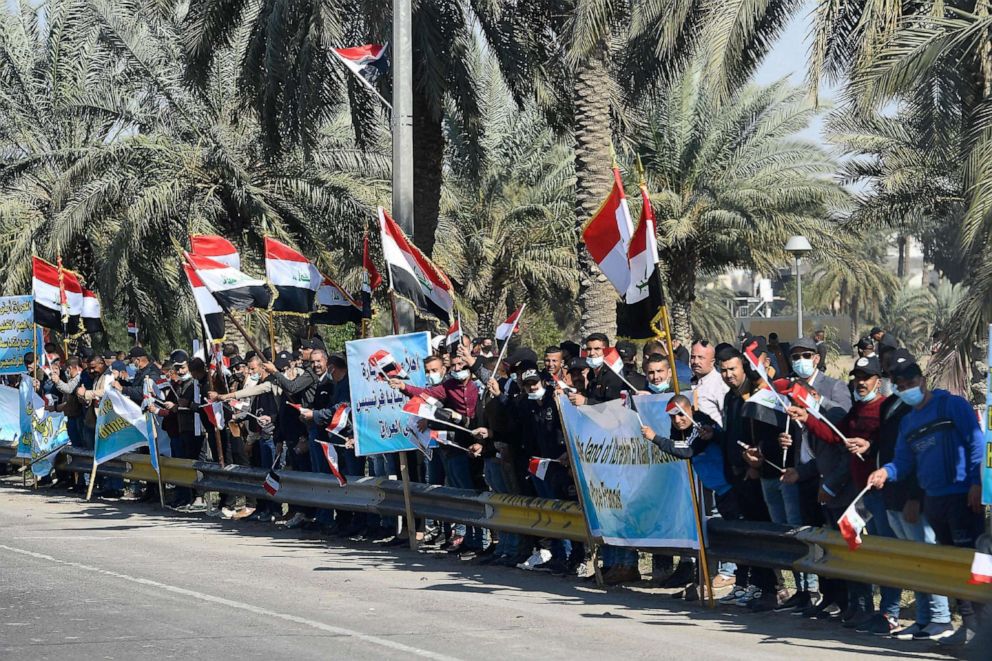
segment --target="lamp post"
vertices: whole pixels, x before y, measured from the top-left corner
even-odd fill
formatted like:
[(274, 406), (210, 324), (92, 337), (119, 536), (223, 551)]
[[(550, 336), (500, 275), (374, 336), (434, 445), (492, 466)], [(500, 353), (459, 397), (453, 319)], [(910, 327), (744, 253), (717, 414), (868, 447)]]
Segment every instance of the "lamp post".
[(812, 251), (812, 247), (807, 238), (801, 235), (797, 235), (789, 238), (785, 246), (785, 250), (793, 255), (795, 260), (797, 293), (796, 294), (797, 322), (797, 337), (803, 337), (803, 318), (802, 295), (802, 287), (800, 269), (801, 258), (808, 253)]

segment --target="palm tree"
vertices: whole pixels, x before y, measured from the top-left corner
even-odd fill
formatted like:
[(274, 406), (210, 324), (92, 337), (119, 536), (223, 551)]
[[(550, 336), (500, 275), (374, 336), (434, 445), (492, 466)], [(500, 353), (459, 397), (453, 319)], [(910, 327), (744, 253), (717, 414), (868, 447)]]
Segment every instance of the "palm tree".
[(752, 86), (743, 89), (724, 104), (717, 104), (698, 67), (691, 70), (661, 98), (647, 101), (651, 106), (648, 128), (635, 134), (634, 150), (643, 155), (658, 226), (660, 254), (666, 269), (666, 283), (676, 336), (688, 337), (698, 274), (739, 267), (767, 273), (787, 259), (781, 247), (792, 233), (816, 237), (818, 253), (824, 256), (837, 254), (827, 214), (847, 202), (844, 192), (828, 177), (836, 165), (821, 148), (793, 137), (812, 118), (813, 107), (803, 99), (803, 92), (782, 81), (764, 88)]
[(895, 294), (885, 302), (880, 313), (881, 325), (913, 353), (921, 353), (929, 342), (933, 329), (933, 312), (935, 305), (934, 294), (926, 287), (914, 287), (905, 280)]
[(728, 340), (732, 342), (736, 335), (737, 331), (728, 303), (733, 300), (733, 293), (727, 286), (711, 285), (697, 286), (694, 308), (691, 320), (691, 335), (680, 337), (703, 338), (716, 342)]
[(847, 257), (843, 259), (832, 259), (820, 260), (814, 265), (809, 278), (811, 284), (807, 290), (807, 301), (811, 308), (848, 313), (851, 321), (850, 341), (852, 348), (859, 340), (862, 319), (879, 319), (883, 305), (900, 290), (899, 282), (885, 266), (885, 246), (877, 243), (860, 246), (854, 239), (846, 242)]
[(457, 284), (462, 319), (472, 324), (481, 336), (489, 336), (508, 309), (527, 302), (533, 312), (542, 307), (571, 307), (577, 278), (574, 249), (570, 236), (574, 173), (567, 146), (553, 135), (532, 103), (519, 112), (492, 59), (473, 53), (473, 74), (483, 92), (484, 137), (479, 145), (489, 157), (480, 171), (471, 171), (472, 148), (460, 122), (448, 123), (449, 169), (443, 200), (435, 258)]
[[(123, 73), (113, 87), (77, 80), (64, 107), (52, 112), (49, 122), (96, 124), (105, 130), (77, 149), (36, 141), (0, 175), (18, 194), (15, 198), (22, 212), (6, 214), (0, 220), (8, 236), (23, 237), (9, 247), (3, 273), (8, 289), (24, 288), (30, 279), (31, 240), (41, 255), (81, 256), (82, 262), (68, 264), (81, 269), (91, 287), (97, 288), (109, 310), (165, 321), (153, 341), (185, 344), (196, 319), (189, 295), (176, 298), (175, 291), (187, 292), (169, 238), (196, 232), (219, 232), (241, 245), (247, 264), (258, 264), (263, 234), (271, 234), (326, 259), (322, 246), (347, 240), (357, 247), (361, 232), (353, 218), (371, 215), (375, 203), (383, 200), (389, 165), (380, 157), (354, 149), (344, 123), (325, 125), (318, 162), (305, 165), (299, 153), (289, 153), (277, 163), (261, 158), (259, 126), (250, 118), (241, 117), (233, 103), (237, 49), (216, 62), (202, 94), (190, 94), (176, 75), (183, 68), (178, 25), (172, 17), (149, 10), (154, 4), (95, 1), (83, 5), (71, 2), (56, 6), (99, 37), (78, 46), (52, 22), (53, 32), (38, 37), (51, 47), (35, 49), (43, 67), (52, 67), (50, 51), (77, 60), (81, 70), (102, 69)], [(55, 135), (73, 135), (56, 129)]]

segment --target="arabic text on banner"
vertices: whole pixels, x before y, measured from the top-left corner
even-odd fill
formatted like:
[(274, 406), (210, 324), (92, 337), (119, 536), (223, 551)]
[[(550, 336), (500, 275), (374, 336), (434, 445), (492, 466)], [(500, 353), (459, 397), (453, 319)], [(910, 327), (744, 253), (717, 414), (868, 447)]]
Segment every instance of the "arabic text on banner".
[(20, 394), (17, 388), (0, 385), (0, 446), (12, 447), (17, 445), (21, 430), (20, 405)]
[[(24, 355), (35, 350), (36, 335), (41, 336), (41, 329), (35, 329), (33, 297), (29, 295), (0, 297), (0, 374), (25, 373)], [(43, 346), (43, 340), (38, 343), (39, 352)]]
[[(578, 488), (591, 534), (606, 543), (619, 546), (650, 548), (696, 549), (698, 542), (685, 462), (663, 453), (642, 437), (638, 415), (617, 400), (591, 406), (574, 406), (562, 395), (559, 400), (566, 429), (566, 436), (579, 480)], [(669, 433), (664, 409), (669, 395), (635, 397), (641, 417), (659, 433)]]
[[(32, 473), (39, 478), (46, 476), (51, 472), (57, 454), (56, 450), (69, 445), (69, 440), (66, 416), (62, 413), (44, 411), (41, 416), (36, 418), (32, 437), (31, 458), (33, 463), (31, 467)], [(39, 461), (38, 459), (47, 455), (51, 455)]]
[(409, 376), (406, 382), (415, 386), (423, 386), (427, 383), (423, 363), (430, 353), (428, 332), (420, 332), (411, 334), (363, 339), (346, 342), (346, 346), (353, 424), (356, 442), (356, 454), (361, 456), (418, 449), (419, 445), (411, 440), (417, 433), (416, 418), (401, 411), (408, 398), (400, 392), (391, 388), (381, 374), (369, 365), (369, 357), (377, 351), (384, 350), (390, 353)]

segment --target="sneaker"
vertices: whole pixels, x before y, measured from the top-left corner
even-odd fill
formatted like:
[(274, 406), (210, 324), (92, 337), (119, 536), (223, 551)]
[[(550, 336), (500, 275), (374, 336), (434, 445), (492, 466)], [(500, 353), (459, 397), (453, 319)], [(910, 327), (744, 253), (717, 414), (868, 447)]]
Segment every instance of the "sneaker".
[(751, 585), (746, 589), (745, 594), (736, 600), (735, 605), (741, 607), (748, 607), (749, 603), (756, 598), (758, 598), (762, 595), (762, 591), (758, 587)]
[[(224, 507), (219, 509), (219, 512), (221, 517), (227, 520), (233, 519), (238, 510), (230, 508)], [(208, 517), (212, 513), (208, 512)]]
[(966, 625), (963, 625), (951, 634), (937, 640), (938, 646), (942, 648), (960, 648), (969, 644), (976, 637), (976, 632), (971, 628)]
[(895, 630), (891, 633), (891, 637), (900, 640), (913, 640), (916, 635), (920, 635), (920, 640), (930, 639), (929, 637), (924, 635), (923, 632), (925, 626), (915, 622), (913, 624)]
[(843, 613), (843, 611), (840, 606), (834, 603), (827, 604), (823, 603), (817, 607), (817, 610), (813, 618), (827, 620), (831, 620), (840, 619)]
[(234, 513), (233, 520), (240, 520), (245, 519), (251, 516), (255, 511), (255, 507), (241, 507)]
[(464, 536), (454, 536), (450, 541), (450, 542), (445, 549), (446, 552), (452, 554), (456, 553), (460, 553), (465, 542)]
[(810, 605), (810, 600), (809, 593), (804, 591), (800, 591), (795, 593), (774, 609), (775, 612), (787, 612), (800, 610), (800, 611)]
[(874, 617), (874, 613), (866, 611), (863, 609), (857, 609), (857, 611), (847, 620), (842, 623), (842, 627), (848, 629), (856, 629), (863, 626)]
[(805, 618), (812, 618), (816, 616), (823, 601), (823, 599), (819, 592), (808, 592), (808, 604), (804, 609), (792, 611), (792, 615), (798, 615)]
[(307, 520), (305, 516), (301, 513), (297, 512), (294, 515), (280, 524), (288, 529), (296, 529), (302, 526)]
[(913, 633), (912, 640), (931, 640), (938, 641), (953, 635), (954, 629), (950, 623), (930, 623), (924, 627), (917, 633)]
[[(871, 633), (873, 630), (881, 628), (888, 625), (885, 615), (879, 612), (876, 612), (859, 625), (854, 627), (854, 630), (859, 633)], [(884, 634), (887, 635), (891, 635), (891, 629)]]
[(535, 567), (550, 560), (551, 556), (550, 550), (542, 549), (536, 551), (525, 561), (516, 565), (517, 568), (527, 571), (533, 571)]
[(747, 605), (748, 610), (755, 613), (772, 611), (777, 605), (777, 599), (776, 595), (771, 593), (765, 594), (759, 590), (756, 596), (749, 601)]
[(722, 574), (718, 574), (712, 581), (712, 586), (713, 590), (718, 590), (726, 587), (735, 585), (736, 581), (735, 577)]
[(603, 574), (603, 580), (604, 584), (609, 585), (614, 585), (624, 583), (639, 582), (641, 578), (638, 568), (636, 566), (628, 567), (615, 566)]
[(748, 592), (748, 588), (737, 585), (733, 587), (729, 593), (720, 598), (717, 602), (722, 605), (733, 605)]

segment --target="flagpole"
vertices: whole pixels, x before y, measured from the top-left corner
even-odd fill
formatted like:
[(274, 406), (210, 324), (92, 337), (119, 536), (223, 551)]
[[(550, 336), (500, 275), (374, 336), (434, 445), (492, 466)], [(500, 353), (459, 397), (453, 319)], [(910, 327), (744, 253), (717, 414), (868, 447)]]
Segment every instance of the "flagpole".
[(576, 465), (576, 458), (572, 453), (569, 433), (558, 396), (554, 398), (561, 426), (566, 438), (566, 453), (569, 459), (569, 468), (576, 488), (577, 500), (584, 515), (586, 545), (589, 549), (595, 579), (598, 586), (604, 585), (602, 571), (598, 564), (599, 548), (594, 539), (588, 524), (588, 518), (585, 511), (585, 505), (581, 496), (580, 482)]
[(151, 450), (155, 455), (157, 464), (159, 468), (156, 472), (160, 498), (160, 506), (163, 511), (166, 507), (164, 497), (164, 485), (161, 468), (161, 457), (159, 454), (159, 449), (157, 431), (157, 427), (150, 411), (146, 411), (146, 415), (152, 431), (152, 445)]
[(275, 337), (275, 332), (274, 313), (269, 310), (268, 319), (268, 328), (270, 343), (271, 354), (270, 359), (274, 361), (276, 352)]
[[(332, 48), (331, 51), (362, 84), (369, 90), (392, 112), (393, 108), (391, 104), (379, 93), (371, 83), (349, 67), (343, 57), (338, 54), (336, 50)], [(388, 47), (387, 45), (384, 49)]]
[[(691, 461), (687, 460), (686, 465), (699, 545), (698, 553), (700, 568), (700, 575), (705, 583), (709, 608), (715, 608), (715, 602), (709, 572), (705, 543), (704, 529), (701, 509), (697, 494), (696, 483)], [(681, 394), (678, 380), (667, 305), (662, 305), (655, 319), (661, 318), (662, 330), (670, 364), (672, 384), (672, 388), (676, 396)], [(705, 598), (701, 589), (700, 602)]]

